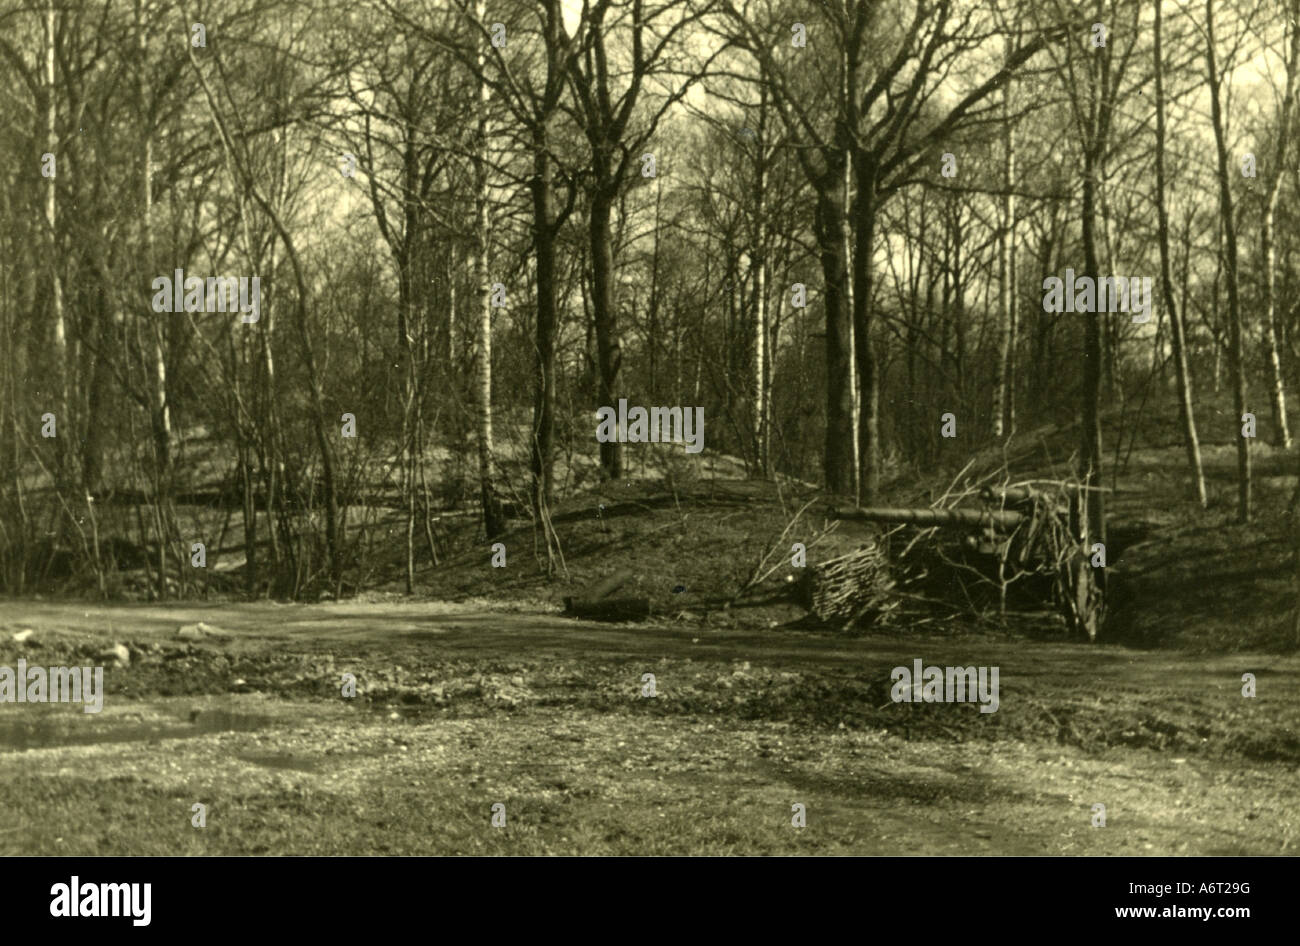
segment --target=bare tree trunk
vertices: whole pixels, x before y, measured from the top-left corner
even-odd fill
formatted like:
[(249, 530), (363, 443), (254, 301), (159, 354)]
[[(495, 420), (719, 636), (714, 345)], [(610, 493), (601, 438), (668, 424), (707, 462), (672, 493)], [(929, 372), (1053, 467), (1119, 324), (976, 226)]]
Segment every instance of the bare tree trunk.
[(960, 404), (966, 401), (965, 334), (967, 325), (965, 314), (965, 294), (967, 290), (964, 269), (963, 252), (965, 236), (962, 205), (959, 197), (954, 200), (954, 210), (951, 223), (952, 244), (951, 263), (951, 323), (954, 337), (951, 352), (952, 376), (948, 389)]
[[(598, 387), (601, 406), (617, 405), (617, 389), (621, 367), (622, 347), (616, 323), (611, 223), (612, 203), (609, 195), (599, 192), (594, 195), (590, 211), (590, 238), (592, 258), (592, 285), (594, 325), (597, 345)], [(621, 442), (613, 441), (600, 444), (601, 468), (610, 479), (618, 479), (624, 475), (624, 456)]]
[[(417, 378), (414, 337), (417, 306), (415, 298), (413, 265), (416, 247), (419, 241), (418, 176), (415, 140), (415, 124), (408, 115), (403, 125), (402, 186), (402, 229), (399, 236), (384, 228), (398, 268), (398, 295), (396, 343), (398, 373), (401, 379), (402, 411), (398, 459), (401, 466), (400, 485), (406, 513), (405, 536), (405, 593), (410, 596), (414, 591), (415, 555), (415, 495), (414, 418), (417, 395)], [(376, 187), (372, 175), (371, 188)]]
[[(49, 307), (54, 339), (54, 357), (51, 399), (59, 431), (54, 443), (55, 459), (53, 478), (56, 492), (61, 499), (67, 494), (63, 491), (75, 481), (71, 467), (72, 447), (78, 425), (74, 425), (71, 413), (71, 372), (74, 360), (69, 357), (64, 307), (63, 278), (60, 271), (60, 256), (58, 243), (57, 180), (58, 162), (64, 159), (58, 147), (57, 126), (58, 92), (56, 86), (56, 6), (53, 0), (47, 0), (43, 22), (43, 74), (45, 141), (46, 151), (55, 156), (54, 173), (45, 180), (45, 250), (49, 272)], [(76, 524), (59, 514), (55, 527), (55, 548), (62, 543), (65, 526)]]
[[(165, 327), (165, 314), (153, 313), (148, 322), (150, 347), (149, 362), (149, 390), (155, 458), (155, 492), (156, 518), (158, 525), (158, 597), (166, 598), (166, 550), (171, 537), (168, 517), (171, 463), (171, 434), (170, 411), (166, 390)], [(141, 180), (143, 262), (147, 276), (142, 285), (149, 286), (154, 264), (153, 236), (152, 165), (152, 125), (146, 100), (145, 77), (148, 55), (144, 20), (140, 0), (136, 0), (135, 7), (137, 50), (136, 72), (138, 121), (142, 130), (140, 162)]]
[[(286, 479), (276, 395), (276, 378), (272, 342), (277, 316), (275, 303), (263, 299), (259, 325), (258, 341), (261, 358), (264, 412), (266, 421), (264, 439), (266, 493), (264, 511), (271, 551), (271, 558), (276, 574), (280, 570), (284, 556), (280, 530), (277, 526), (277, 509), (282, 507)], [(274, 282), (277, 254), (273, 244), (269, 252), (268, 272)], [(249, 250), (252, 259), (252, 244), (250, 239)], [(269, 594), (272, 585), (268, 581), (267, 590)]]
[(768, 348), (769, 321), (768, 310), (766, 198), (767, 176), (767, 156), (765, 132), (768, 91), (765, 86), (760, 86), (758, 133), (754, 136), (753, 217), (750, 239), (750, 263), (753, 276), (752, 377), (752, 436), (756, 470), (763, 480), (770, 476), (768, 437), (768, 415), (769, 394), (767, 387), (769, 353)]
[(103, 472), (105, 445), (110, 435), (107, 421), (112, 405), (112, 389), (110, 384), (112, 373), (112, 360), (109, 355), (114, 339), (114, 326), (119, 315), (112, 300), (116, 291), (116, 284), (105, 270), (100, 277), (101, 295), (98, 308), (98, 320), (94, 327), (95, 343), (89, 390), (86, 400), (87, 414), (81, 464), (81, 480), (83, 492), (89, 496), (98, 491)]
[(191, 47), (187, 51), (230, 165), (239, 175), (247, 192), (267, 216), (284, 246), (293, 270), (297, 297), (294, 310), (296, 326), (307, 372), (311, 396), (314, 434), (321, 457), (322, 477), (326, 507), (326, 537), (330, 560), (331, 583), (336, 597), (341, 593), (342, 573), (342, 540), (339, 527), (340, 520), (334, 458), (327, 433), (324, 396), (318, 367), (312, 346), (307, 314), (309, 293), (304, 268), (294, 240), (274, 206), (257, 188), (247, 163), (236, 153), (234, 141), (217, 107), (216, 99)]
[[(480, 36), (477, 67), (477, 104), (478, 108), (474, 170), (476, 197), (476, 216), (474, 256), (471, 266), (476, 289), (478, 310), (477, 393), (478, 421), (478, 453), (481, 499), (486, 533), (489, 539), (499, 535), (503, 527), (499, 501), (495, 492), (492, 470), (493, 444), (491, 391), (492, 371), (492, 311), (488, 264), (489, 244), (488, 130), (489, 87), (483, 77), (486, 55)], [(475, 16), (481, 25), (485, 17), (485, 0), (475, 0)]]
[(443, 350), (445, 354), (446, 364), (450, 367), (454, 365), (458, 352), (456, 341), (457, 319), (456, 320), (457, 307), (456, 254), (454, 245), (448, 249), (446, 264), (447, 310), (446, 340)]
[(1018, 241), (1014, 224), (1015, 212), (1014, 201), (1010, 211), (1013, 224), (1010, 236), (1008, 281), (1009, 287), (1008, 318), (1008, 358), (1006, 364), (1005, 430), (1008, 435), (1014, 434), (1017, 429), (1016, 411), (1017, 404), (1018, 365), (1016, 355), (1018, 344), (1019, 318)]
[(1300, 0), (1291, 0), (1287, 29), (1290, 38), (1286, 63), (1286, 81), (1284, 97), (1279, 111), (1275, 157), (1269, 169), (1261, 222), (1261, 260), (1264, 270), (1264, 330), (1274, 429), (1274, 444), (1288, 450), (1292, 444), (1287, 417), (1276, 322), (1276, 253), (1274, 243), (1276, 211), (1281, 191), (1282, 178), (1293, 122), (1296, 76), (1300, 63)]
[(250, 447), (242, 443), (238, 449), (237, 453), (241, 476), (242, 517), (244, 529), (245, 563), (244, 573), (246, 593), (250, 599), (255, 598), (257, 585), (257, 561), (256, 554), (257, 532), (256, 488)]
[(999, 284), (998, 297), (998, 351), (995, 372), (992, 415), (992, 432), (994, 437), (1001, 437), (1013, 430), (1010, 418), (1013, 414), (1011, 378), (1013, 371), (1014, 345), (1014, 291), (1012, 285), (1014, 277), (1015, 234), (1014, 230), (1015, 198), (1011, 191), (1015, 181), (1015, 156), (1012, 127), (1009, 114), (1010, 84), (1003, 89), (1003, 193), (1000, 198), (998, 249)]
[[(532, 453), (533, 503), (539, 522), (554, 499), (554, 445), (556, 402), (555, 351), (559, 324), (558, 282), (556, 252), (558, 234), (573, 205), (574, 191), (568, 191), (569, 200), (563, 213), (557, 213), (555, 186), (556, 163), (552, 150), (552, 127), (565, 91), (567, 42), (560, 0), (544, 0), (542, 22), (546, 61), (545, 80), (539, 94), (530, 97), (531, 113), (525, 106), (522, 116), (517, 109), (516, 114), (531, 131), (534, 154), (532, 189), (537, 282), (536, 365)], [(656, 230), (656, 259), (657, 263), (658, 235)]]
[[(1104, 496), (1101, 490), (1103, 456), (1100, 411), (1100, 397), (1102, 366), (1102, 330), (1100, 316), (1095, 305), (1092, 311), (1085, 314), (1083, 365), (1081, 463), (1086, 493), (1086, 526), (1085, 543), (1106, 542)], [(1096, 152), (1090, 147), (1085, 149), (1082, 206), (1082, 234), (1085, 258), (1085, 275), (1096, 283), (1099, 268), (1096, 250), (1096, 176), (1099, 172)]]
[(763, 277), (762, 309), (764, 322), (768, 329), (765, 344), (764, 380), (762, 413), (763, 419), (763, 436), (761, 464), (765, 477), (771, 477), (773, 473), (772, 448), (774, 422), (773, 407), (773, 382), (780, 328), (780, 312), (773, 314), (770, 298), (772, 263), (766, 255), (762, 271)]
[(766, 412), (768, 401), (766, 385), (768, 353), (766, 349), (768, 332), (766, 264), (762, 248), (756, 251), (754, 278), (754, 315), (753, 338), (754, 353), (753, 372), (753, 409), (754, 425), (753, 436), (757, 470), (761, 478), (769, 477), (767, 436), (768, 420)]
[(853, 241), (852, 164), (846, 149), (843, 183), (842, 245), (844, 253), (843, 269), (849, 275), (845, 282), (846, 306), (853, 320), (849, 337), (849, 362), (857, 369), (851, 373), (851, 426), (854, 433), (852, 446), (853, 495), (859, 503), (871, 501), (863, 497), (864, 482), (863, 477), (864, 449), (863, 437), (867, 435), (863, 426), (862, 382), (863, 356), (870, 356), (865, 322), (861, 328), (858, 322), (858, 308), (855, 304), (855, 284), (857, 277), (854, 265)]
[(1181, 423), (1194, 496), (1203, 509), (1207, 501), (1198, 436), (1193, 412), (1192, 387), (1188, 364), (1183, 317), (1175, 301), (1171, 270), (1169, 240), (1169, 222), (1165, 196), (1165, 115), (1162, 48), (1162, 0), (1156, 0), (1154, 38), (1156, 117), (1156, 196), (1158, 216), (1158, 231), (1163, 301), (1168, 312), (1177, 379)]
[[(1229, 307), (1230, 333), (1230, 366), (1232, 371), (1235, 416), (1232, 423), (1236, 429), (1246, 408), (1246, 383), (1243, 344), (1242, 316), (1239, 301), (1238, 254), (1236, 228), (1228, 167), (1228, 159), (1221, 104), (1221, 84), (1216, 63), (1213, 0), (1206, 0), (1206, 26), (1207, 30), (1206, 63), (1210, 85), (1211, 115), (1215, 134), (1221, 219), (1224, 238), (1223, 248)], [(1244, 524), (1251, 519), (1251, 471), (1250, 438), (1241, 436), (1238, 429), (1237, 444), (1238, 472), (1238, 520)]]
[[(64, 313), (62, 280), (59, 270), (59, 258), (57, 242), (57, 195), (56, 177), (52, 175), (45, 180), (45, 228), (50, 276), (50, 312), (52, 321), (55, 347), (55, 377), (53, 385), (58, 423), (71, 433), (67, 411), (69, 402), (67, 340)], [(49, 153), (56, 155), (56, 174), (58, 153), (55, 33), (55, 0), (47, 0), (44, 19), (43, 48), (44, 56), (45, 126), (46, 148)], [(59, 446), (60, 468), (65, 451)], [(59, 438), (59, 444), (65, 443), (66, 438)]]
[(532, 446), (533, 504), (539, 515), (553, 500), (554, 441), (556, 385), (555, 380), (555, 347), (558, 324), (558, 307), (556, 273), (554, 175), (547, 123), (541, 122), (534, 126), (535, 150), (533, 192), (537, 290), (536, 362), (534, 414), (534, 436)]
[(853, 421), (853, 372), (852, 343), (853, 325), (847, 294), (847, 276), (844, 270), (846, 251), (842, 244), (844, 239), (837, 183), (832, 179), (830, 185), (819, 192), (817, 198), (817, 236), (824, 283), (824, 303), (826, 326), (827, 411), (824, 454), (826, 487), (830, 492), (846, 496), (854, 493), (854, 439), (857, 434)]

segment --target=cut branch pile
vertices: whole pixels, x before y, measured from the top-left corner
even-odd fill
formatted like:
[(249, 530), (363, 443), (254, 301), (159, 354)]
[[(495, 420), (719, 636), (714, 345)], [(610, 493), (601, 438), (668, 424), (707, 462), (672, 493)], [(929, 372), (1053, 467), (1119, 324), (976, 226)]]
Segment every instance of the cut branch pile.
[[(852, 624), (869, 615), (874, 621), (891, 614), (905, 596), (890, 573), (889, 556), (885, 553), (889, 536), (899, 529), (918, 530), (894, 558), (897, 574), (907, 580), (909, 569), (925, 573), (936, 566), (964, 591), (971, 610), (980, 611), (967, 580), (996, 592), (1000, 613), (1006, 614), (1007, 588), (1025, 578), (1045, 579), (1040, 598), (1049, 601), (1073, 635), (1095, 641), (1103, 612), (1103, 594), (1080, 534), (1080, 486), (1067, 482), (1035, 481), (1017, 484), (1003, 483), (978, 490), (981, 508), (956, 508), (956, 504), (975, 495), (977, 490), (949, 491), (931, 508), (850, 508), (831, 511), (831, 519), (894, 525), (883, 539), (810, 569), (804, 584), (804, 604), (822, 620), (847, 620)], [(963, 541), (954, 545), (944, 532), (964, 531)], [(961, 553), (962, 546), (976, 558)]]
[(887, 556), (879, 545), (873, 542), (817, 565), (808, 567), (799, 585), (803, 605), (825, 622), (844, 622), (850, 625), (861, 623), (885, 623), (900, 603), (894, 592), (896, 583), (890, 572)]

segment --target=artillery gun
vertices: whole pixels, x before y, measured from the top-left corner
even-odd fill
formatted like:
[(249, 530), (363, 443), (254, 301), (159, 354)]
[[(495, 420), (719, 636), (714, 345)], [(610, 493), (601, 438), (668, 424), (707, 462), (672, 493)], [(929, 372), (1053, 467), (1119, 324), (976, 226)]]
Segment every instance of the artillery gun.
[[(1052, 603), (1073, 634), (1095, 641), (1104, 606), (1103, 587), (1095, 575), (1081, 534), (1081, 490), (1063, 486), (1054, 493), (1026, 487), (991, 487), (981, 491), (982, 508), (831, 508), (830, 519), (964, 532), (964, 546), (993, 560), (1003, 606), (1008, 583), (1029, 574), (1043, 576), (1050, 583)], [(873, 542), (810, 569), (801, 586), (806, 605), (821, 617), (854, 620), (865, 615), (882, 616), (897, 608), (897, 582), (890, 572), (888, 557), (879, 543)]]

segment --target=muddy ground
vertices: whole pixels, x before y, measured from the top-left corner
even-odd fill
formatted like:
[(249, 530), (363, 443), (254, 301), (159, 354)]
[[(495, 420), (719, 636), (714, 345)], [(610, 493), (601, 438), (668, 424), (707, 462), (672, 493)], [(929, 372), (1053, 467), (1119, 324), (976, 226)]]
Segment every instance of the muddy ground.
[[(0, 601), (0, 665), (106, 665), (103, 713), (62, 705), (0, 704), (0, 854), (591, 854), (746, 853), (966, 854), (1295, 854), (1300, 757), (1300, 657), (1239, 653), (1211, 656), (1024, 639), (1001, 634), (923, 637), (898, 633), (854, 637), (789, 629), (744, 630), (698, 624), (600, 625), (482, 605), (374, 600), (306, 605), (89, 605), (35, 601)], [(999, 666), (999, 712), (981, 715), (974, 704), (899, 704), (889, 699), (889, 670), (919, 658), (929, 663)], [(177, 640), (178, 627), (201, 621), (225, 635)], [(113, 642), (127, 646), (129, 665), (97, 657)], [(1258, 697), (1243, 698), (1241, 676), (1257, 675)], [(1094, 804), (1106, 805), (1106, 827), (1092, 827)], [(346, 672), (357, 677), (356, 697), (341, 695)], [(655, 674), (656, 697), (641, 696), (645, 673)], [(805, 806), (806, 828), (791, 825), (793, 805)], [(206, 805), (206, 827), (193, 827), (195, 804)], [(491, 825), (495, 804), (505, 805), (505, 827)]]

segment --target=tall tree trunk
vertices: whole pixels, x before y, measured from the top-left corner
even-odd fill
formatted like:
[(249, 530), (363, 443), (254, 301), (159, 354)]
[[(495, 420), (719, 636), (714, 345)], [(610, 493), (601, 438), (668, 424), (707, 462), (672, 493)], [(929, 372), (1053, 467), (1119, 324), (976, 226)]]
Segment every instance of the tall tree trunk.
[(871, 337), (873, 320), (874, 240), (877, 207), (876, 200), (876, 170), (873, 156), (858, 153), (854, 160), (857, 183), (857, 193), (854, 208), (855, 224), (855, 243), (852, 258), (853, 278), (850, 299), (853, 315), (854, 354), (858, 396), (856, 425), (859, 469), (859, 503), (874, 503), (878, 487), (880, 462), (879, 381), (875, 352)]
[(998, 266), (999, 270), (998, 307), (998, 350), (995, 373), (992, 414), (992, 434), (999, 438), (1014, 429), (1010, 419), (1014, 413), (1012, 387), (1014, 348), (1014, 291), (1013, 286), (1015, 263), (1015, 200), (1012, 190), (1015, 179), (1015, 154), (1009, 104), (1011, 89), (1010, 83), (1004, 88), (1002, 105), (1003, 117), (1003, 191), (999, 203)]
[[(476, 151), (473, 162), (475, 183), (476, 221), (473, 259), (471, 268), (477, 293), (478, 317), (477, 375), (478, 453), (481, 500), (486, 534), (490, 540), (504, 531), (500, 500), (496, 496), (492, 468), (493, 446), (491, 387), (492, 375), (492, 311), (488, 261), (489, 243), (488, 116), (490, 92), (484, 77), (486, 52), (483, 46), (484, 39), (480, 36), (476, 75), (478, 112), (476, 134)], [(475, 0), (475, 17), (481, 25), (485, 17), (485, 0)]]
[[(613, 237), (611, 224), (613, 195), (598, 185), (590, 206), (589, 234), (592, 258), (592, 305), (597, 348), (598, 390), (600, 405), (616, 407), (622, 351), (616, 320), (614, 289)], [(624, 474), (624, 456), (621, 441), (600, 443), (600, 463), (605, 475), (612, 479), (620, 479)]]
[(326, 502), (326, 535), (330, 564), (331, 585), (336, 596), (341, 593), (342, 575), (342, 536), (340, 532), (340, 513), (334, 456), (328, 439), (325, 401), (318, 365), (312, 345), (308, 314), (309, 295), (305, 271), (293, 237), (273, 203), (258, 190), (247, 162), (235, 149), (234, 140), (220, 114), (215, 96), (191, 47), (187, 52), (232, 170), (239, 176), (247, 193), (266, 215), (284, 246), (293, 270), (297, 298), (294, 308), (296, 327), (307, 373), (312, 406), (313, 431), (321, 457), (322, 484)]
[(555, 348), (558, 319), (555, 240), (554, 173), (547, 123), (543, 121), (534, 126), (534, 169), (533, 192), (537, 291), (536, 358), (534, 412), (534, 434), (532, 446), (533, 502), (540, 516), (542, 509), (549, 506), (553, 498), (553, 448), (555, 421)]
[[(1105, 542), (1105, 505), (1102, 490), (1102, 440), (1100, 410), (1100, 396), (1102, 368), (1102, 329), (1100, 315), (1095, 304), (1090, 312), (1084, 314), (1085, 323), (1083, 359), (1082, 418), (1080, 459), (1086, 493), (1085, 543)], [(1085, 149), (1082, 203), (1082, 236), (1085, 259), (1085, 276), (1091, 278), (1095, 287), (1099, 269), (1096, 248), (1096, 182), (1099, 171), (1097, 155), (1091, 146)]]
[(416, 478), (416, 438), (415, 421), (418, 387), (414, 333), (419, 309), (415, 297), (414, 265), (416, 249), (420, 244), (420, 217), (418, 203), (418, 159), (416, 151), (417, 129), (409, 119), (403, 129), (403, 226), (400, 242), (395, 241), (399, 296), (396, 348), (402, 388), (402, 418), (400, 435), (401, 483), (406, 510), (405, 551), (405, 593), (410, 596), (414, 591), (415, 568)]
[(756, 468), (760, 477), (765, 479), (769, 476), (767, 439), (768, 421), (766, 411), (768, 400), (766, 385), (768, 352), (767, 347), (768, 330), (766, 264), (762, 248), (756, 250), (754, 264), (754, 302), (753, 349), (754, 353), (752, 386), (753, 394), (753, 435)]
[[(275, 363), (273, 351), (273, 333), (277, 318), (274, 287), (268, 298), (264, 297), (260, 303), (258, 342), (265, 423), (263, 428), (264, 456), (263, 464), (266, 487), (264, 510), (273, 567), (278, 572), (284, 559), (281, 533), (277, 526), (277, 509), (282, 509), (286, 478), (282, 437), (277, 406)], [(277, 252), (273, 243), (268, 250), (269, 264), (265, 270), (270, 275), (273, 286), (275, 279)], [(246, 232), (249, 257), (262, 272), (260, 253), (255, 255), (251, 239)], [(241, 199), (241, 219), (247, 219)], [(267, 595), (271, 590), (271, 582), (267, 581)]]
[(97, 309), (99, 317), (94, 327), (95, 344), (92, 356), (90, 387), (87, 398), (87, 420), (82, 452), (81, 473), (83, 492), (88, 495), (98, 492), (102, 475), (105, 444), (110, 435), (107, 420), (111, 413), (111, 400), (112, 360), (110, 356), (118, 314), (114, 300), (115, 287), (106, 267), (99, 272), (101, 295)]
[(459, 352), (456, 342), (457, 320), (457, 277), (455, 244), (451, 244), (447, 249), (445, 274), (447, 315), (444, 340), (442, 349), (444, 362), (452, 371)]
[[(67, 411), (70, 402), (68, 393), (69, 373), (62, 279), (59, 270), (59, 257), (57, 241), (57, 179), (53, 175), (45, 179), (45, 231), (50, 281), (49, 302), (55, 348), (55, 377), (52, 381), (57, 422), (66, 432), (64, 438), (56, 438), (56, 450), (61, 466), (66, 452), (61, 445), (69, 440), (72, 429)], [(45, 142), (47, 152), (56, 155), (56, 174), (59, 155), (57, 133), (57, 105), (55, 37), (56, 33), (55, 0), (47, 0), (43, 25)]]
[[(45, 248), (49, 277), (49, 308), (54, 340), (54, 359), (50, 399), (61, 435), (56, 436), (53, 446), (55, 455), (54, 487), (61, 496), (74, 481), (71, 447), (79, 427), (71, 413), (71, 372), (76, 358), (69, 356), (64, 308), (64, 298), (58, 241), (57, 180), (58, 163), (64, 159), (58, 148), (57, 125), (58, 93), (56, 85), (56, 6), (54, 0), (47, 0), (43, 20), (43, 51), (44, 131), (46, 151), (55, 156), (54, 174), (45, 179)], [(56, 517), (55, 546), (62, 544), (65, 526), (69, 524), (62, 515)]]
[(950, 390), (957, 403), (966, 403), (965, 378), (965, 337), (966, 333), (965, 304), (966, 288), (963, 257), (964, 240), (965, 236), (962, 205), (959, 198), (955, 198), (951, 224), (952, 242), (951, 265), (951, 296), (952, 309), (951, 322), (954, 338), (950, 360), (953, 366)]
[(1292, 444), (1287, 417), (1276, 321), (1276, 253), (1274, 243), (1276, 211), (1281, 191), (1282, 178), (1293, 125), (1296, 77), (1300, 62), (1300, 0), (1291, 0), (1287, 30), (1290, 37), (1286, 62), (1285, 92), (1278, 116), (1277, 143), (1273, 160), (1269, 168), (1261, 221), (1261, 262), (1264, 269), (1264, 335), (1269, 376), (1275, 445), (1289, 450)]
[(1239, 296), (1237, 235), (1231, 191), (1226, 142), (1221, 105), (1221, 85), (1216, 63), (1213, 0), (1206, 0), (1206, 64), (1210, 84), (1211, 114), (1216, 144), (1221, 223), (1224, 239), (1223, 250), (1229, 309), (1230, 351), (1235, 413), (1233, 425), (1236, 432), (1238, 467), (1238, 521), (1249, 522), (1252, 513), (1250, 439), (1240, 435), (1241, 418), (1246, 408), (1246, 382), (1243, 352), (1243, 332)]
[(1154, 34), (1156, 131), (1156, 192), (1162, 295), (1169, 318), (1177, 381), (1181, 423), (1194, 496), (1203, 509), (1207, 501), (1198, 436), (1193, 411), (1192, 388), (1187, 356), (1183, 317), (1175, 301), (1171, 269), (1169, 242), (1169, 222), (1166, 201), (1165, 143), (1166, 133), (1163, 77), (1164, 71), (1162, 47), (1162, 0), (1156, 0)]
[(750, 267), (753, 278), (752, 286), (753, 300), (752, 351), (753, 355), (751, 387), (752, 395), (752, 437), (756, 471), (764, 480), (769, 476), (767, 439), (768, 423), (767, 413), (768, 394), (766, 387), (768, 353), (767, 344), (769, 330), (767, 304), (766, 200), (767, 158), (763, 135), (767, 90), (760, 88), (759, 132), (754, 138), (755, 154), (752, 198), (754, 206), (750, 239)]
[(237, 446), (237, 455), (240, 472), (241, 498), (241, 507), (244, 536), (245, 556), (244, 576), (246, 594), (251, 600), (256, 595), (258, 567), (256, 554), (257, 534), (256, 484), (250, 446), (244, 441)]
[(646, 354), (648, 369), (647, 397), (654, 403), (663, 403), (659, 398), (659, 361), (660, 313), (662, 305), (660, 270), (662, 235), (661, 221), (662, 217), (662, 179), (656, 177), (655, 188), (656, 193), (652, 237), (652, 250), (650, 268), (650, 297), (647, 315)]
[[(158, 527), (158, 597), (166, 597), (166, 551), (170, 535), (168, 518), (171, 465), (171, 434), (170, 411), (167, 395), (165, 345), (166, 315), (154, 312), (149, 319), (149, 387), (151, 424), (154, 443), (156, 484), (154, 500)], [(152, 177), (152, 124), (146, 96), (145, 75), (148, 56), (144, 17), (139, 0), (135, 4), (137, 52), (136, 70), (138, 121), (142, 129), (140, 161), (141, 181), (143, 262), (147, 272), (142, 285), (149, 285), (154, 268)]]
[(853, 326), (848, 297), (847, 277), (844, 264), (847, 253), (844, 243), (842, 194), (836, 174), (832, 173), (827, 186), (817, 190), (816, 233), (824, 284), (825, 333), (827, 384), (827, 404), (824, 458), (826, 489), (833, 493), (849, 496), (854, 492), (853, 445), (856, 432), (853, 422), (853, 403), (854, 365), (852, 359)]

